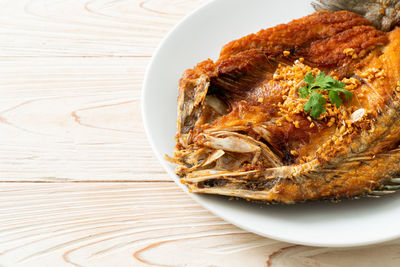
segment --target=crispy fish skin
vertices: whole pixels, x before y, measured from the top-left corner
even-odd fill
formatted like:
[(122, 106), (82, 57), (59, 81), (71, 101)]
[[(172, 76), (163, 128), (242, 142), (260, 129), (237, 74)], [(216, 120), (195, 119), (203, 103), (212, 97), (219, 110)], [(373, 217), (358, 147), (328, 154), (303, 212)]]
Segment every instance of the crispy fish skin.
[[(396, 177), (400, 172), (400, 125), (397, 121), (400, 114), (399, 98), (400, 84), (400, 28), (387, 34), (372, 27), (368, 21), (351, 12), (341, 11), (337, 12), (319, 12), (287, 24), (274, 27), (229, 43), (223, 49), (217, 63), (207, 60), (186, 71), (180, 81), (178, 107), (177, 143), (174, 161), (180, 164), (176, 171), (192, 192), (224, 195), (268, 202), (294, 203), (309, 200), (350, 198), (365, 195), (377, 195), (392, 192), (400, 181)], [(306, 114), (294, 116), (299, 124), (288, 123), (278, 126), (277, 121), (282, 116), (274, 103), (283, 101), (284, 90), (279, 83), (272, 81), (279, 64), (289, 64), (302, 57), (306, 65), (334, 73), (339, 78), (354, 77), (360, 80), (359, 88), (354, 91), (355, 99), (345, 105), (357, 105), (358, 111), (369, 110), (368, 116), (369, 126), (362, 125), (352, 132), (343, 132), (337, 121), (333, 129), (327, 121), (315, 121), (319, 127), (311, 127)], [(386, 77), (373, 80), (357, 76), (380, 68)], [(310, 156), (310, 160), (303, 162), (298, 161), (301, 156)], [(348, 56), (345, 52), (347, 48), (354, 56)], [(290, 55), (284, 55), (283, 51), (289, 51)]]
[(370, 25), (369, 21), (354, 13), (344, 11), (334, 13), (322, 11), (293, 21), (287, 24), (282, 24), (275, 27), (262, 30), (255, 34), (251, 34), (240, 39), (231, 42), (225, 45), (222, 49), (218, 61), (220, 62), (231, 56), (250, 49), (261, 49), (274, 56), (280, 55), (282, 51), (286, 50), (295, 49), (304, 46), (317, 40), (325, 39), (335, 35), (343, 31), (357, 26)]

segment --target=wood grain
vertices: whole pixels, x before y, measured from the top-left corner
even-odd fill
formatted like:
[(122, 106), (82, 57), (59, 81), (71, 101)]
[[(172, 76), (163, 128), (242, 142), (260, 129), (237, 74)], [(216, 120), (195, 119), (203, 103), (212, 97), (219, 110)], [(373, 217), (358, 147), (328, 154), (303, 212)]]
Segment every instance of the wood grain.
[(400, 240), (364, 248), (348, 249), (315, 248), (293, 245), (261, 237), (242, 230), (216, 217), (195, 203), (172, 182), (155, 158), (146, 139), (140, 115), (140, 93), (144, 72), (153, 51), (165, 34), (185, 15), (208, 0), (0, 0), (0, 144), (0, 266), (222, 266), (322, 267), (343, 266), (400, 266)]
[(0, 139), (5, 141), (0, 143), (0, 176), (2, 181), (22, 180), (27, 181), (106, 180), (169, 180), (153, 154), (147, 140), (143, 129), (140, 112), (140, 95), (142, 79), (148, 58), (78, 58), (6, 58), (0, 59), (3, 70), (0, 74)]
[(122, 0), (118, 1), (110, 0), (46, 0), (2, 0), (0, 4), (0, 56), (32, 56), (36, 57), (53, 56), (151, 56), (153, 51), (163, 37), (181, 17), (206, 2), (206, 0)]
[(137, 1), (4, 1), (0, 2), (0, 92), (0, 138), (7, 141), (0, 143), (0, 181), (105, 181), (170, 180), (153, 155), (143, 130), (140, 112), (140, 98), (143, 75), (153, 49), (169, 29), (182, 17), (205, 1), (159, 0)]
[(2, 183), (0, 189), (0, 209), (2, 213), (0, 220), (0, 263), (9, 266), (220, 266), (224, 267), (257, 266), (287, 267), (310, 266), (333, 266), (352, 267), (357, 262), (358, 266), (399, 266), (400, 242), (394, 242), (368, 248), (349, 249), (333, 249), (296, 246), (264, 238), (248, 233), (217, 218), (195, 203), (174, 184), (158, 182), (158, 183), (37, 183), (28, 184)]

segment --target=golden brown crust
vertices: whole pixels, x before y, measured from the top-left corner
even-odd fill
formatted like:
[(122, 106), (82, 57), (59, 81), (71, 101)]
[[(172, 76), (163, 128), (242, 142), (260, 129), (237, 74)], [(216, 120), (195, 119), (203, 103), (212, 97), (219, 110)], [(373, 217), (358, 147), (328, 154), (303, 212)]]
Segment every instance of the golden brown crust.
[[(262, 80), (270, 79), (277, 66), (277, 62), (290, 63), (299, 58), (304, 58), (308, 65), (325, 70), (335, 71), (340, 76), (344, 76), (351, 67), (352, 58), (347, 56), (342, 52), (347, 48), (354, 49), (354, 55), (359, 58), (363, 57), (376, 47), (384, 45), (387, 41), (386, 35), (373, 27), (363, 18), (351, 12), (342, 11), (340, 12), (318, 12), (297, 20), (252, 34), (225, 45), (221, 52), (220, 57), (216, 63), (209, 59), (198, 64), (192, 69), (188, 69), (183, 75), (180, 81), (180, 87), (184, 88), (186, 83), (204, 74), (210, 77), (216, 86), (237, 95), (243, 96), (243, 91), (247, 91)], [(290, 51), (290, 56), (284, 56), (283, 51)]]
[[(299, 50), (297, 58), (301, 56), (307, 56), (309, 52), (303, 46), (308, 47), (313, 42), (331, 37), (341, 32), (352, 28), (356, 26), (369, 25), (369, 22), (360, 16), (350, 12), (343, 11), (341, 12), (318, 12), (300, 19), (268, 29), (262, 30), (256, 34), (251, 34), (238, 40), (233, 41), (224, 46), (216, 64), (210, 59), (201, 62), (192, 69), (188, 69), (183, 75), (181, 79), (180, 86), (184, 86), (186, 81), (198, 78), (201, 74), (205, 74), (211, 77), (245, 71), (251, 74), (250, 66), (263, 65), (263, 61), (266, 60), (271, 63), (276, 57), (280, 57), (283, 51), (288, 50)], [(376, 30), (369, 35), (378, 35)], [(285, 60), (285, 58), (280, 58), (280, 60)], [(314, 62), (311, 58), (309, 62)]]
[[(390, 35), (390, 44), (383, 49), (388, 41), (388, 35), (373, 28), (364, 18), (346, 11), (337, 13), (321, 12), (241, 38), (224, 46), (217, 62), (207, 60), (186, 71), (180, 81), (181, 109), (187, 108), (182, 101), (200, 92), (215, 96), (230, 107), (226, 111), (218, 112), (209, 106), (202, 106), (186, 116), (189, 120), (183, 133), (185, 140), (177, 145), (177, 155), (183, 159), (181, 175), (190, 175), (183, 179), (194, 192), (214, 193), (268, 201), (294, 202), (315, 199), (349, 197), (366, 193), (379, 187), (394, 171), (400, 171), (400, 151), (390, 155), (400, 142), (399, 127), (393, 124), (393, 116), (387, 112), (399, 112), (400, 108), (394, 109), (395, 88), (400, 88), (400, 29), (394, 30)], [(311, 71), (315, 75), (320, 69), (346, 83), (354, 96), (352, 101), (345, 101), (340, 110), (331, 105), (326, 114), (315, 120), (310, 118), (303, 108), (304, 103), (299, 97), (297, 92), (305, 74)], [(207, 168), (197, 167), (218, 155), (220, 162), (207, 163), (218, 171), (252, 172), (242, 176), (222, 174), (219, 178), (203, 178), (204, 173), (190, 174), (198, 168), (207, 172)], [(278, 154), (282, 168), (263, 165), (264, 155), (270, 148)], [(238, 134), (251, 138), (254, 142), (244, 138), (245, 142), (222, 151), (225, 145), (233, 145), (239, 139)], [(282, 80), (275, 79), (281, 67), (279, 63), (293, 68), (283, 74)], [(361, 121), (353, 121), (352, 115), (357, 111), (364, 111)], [(295, 67), (302, 69), (298, 78), (290, 80), (287, 75), (293, 75)], [(205, 100), (205, 95), (192, 106), (199, 107)], [(294, 60), (304, 58), (304, 64), (293, 64)], [(192, 159), (195, 152), (202, 155), (197, 161)], [(236, 167), (231, 169), (222, 167), (226, 163)], [(210, 113), (214, 119), (208, 121), (205, 117)], [(362, 160), (352, 159), (362, 155)], [(289, 79), (290, 86), (284, 87)], [(198, 118), (192, 124), (191, 118)], [(265, 142), (259, 146), (259, 141)]]
[(213, 85), (214, 84), (222, 90), (226, 90), (235, 95), (243, 96), (246, 91), (255, 87), (255, 85), (266, 79), (271, 79), (273, 73), (278, 65), (274, 59), (267, 56), (261, 50), (251, 49), (232, 56), (216, 65), (216, 76), (212, 78)]
[[(299, 58), (304, 58), (306, 63), (311, 66), (319, 68), (323, 70), (335, 71), (340, 76), (345, 76), (347, 72), (351, 71), (351, 62), (355, 62), (357, 58), (362, 58), (376, 47), (385, 45), (387, 42), (387, 37), (385, 33), (377, 30), (371, 26), (355, 26), (339, 33), (322, 39), (316, 39), (311, 42), (307, 42), (300, 47), (287, 45), (285, 49), (278, 45), (274, 47), (264, 47), (257, 49), (251, 49), (243, 51), (227, 57), (220, 58), (217, 63), (217, 79), (224, 79), (224, 76), (231, 76), (236, 77), (238, 72), (242, 76), (246, 73), (250, 73), (255, 77), (260, 77), (260, 73), (271, 73), (276, 66), (275, 62), (290, 63)], [(353, 49), (353, 57), (349, 56), (344, 53), (345, 49)], [(287, 50), (291, 52), (287, 57), (282, 54)], [(329, 31), (329, 27), (320, 31), (322, 32)], [(236, 85), (232, 85), (228, 90), (232, 91), (231, 87)], [(233, 80), (238, 81), (238, 79)]]
[(221, 52), (219, 62), (231, 56), (250, 49), (261, 49), (272, 55), (279, 55), (282, 51), (294, 48), (298, 48), (314, 41), (324, 39), (356, 26), (366, 25), (370, 25), (369, 22), (357, 14), (345, 11), (337, 12), (334, 13), (322, 11), (293, 21), (289, 23), (262, 30), (255, 34), (251, 34), (240, 39), (231, 42), (224, 46)]
[(197, 64), (193, 69), (189, 69), (185, 71), (181, 78), (179, 83), (179, 87), (181, 88), (185, 86), (187, 82), (192, 80), (197, 79), (202, 75), (206, 75), (210, 77), (214, 76), (215, 71), (216, 67), (214, 63), (211, 59), (208, 59), (204, 61)]
[(270, 200), (288, 202), (297, 202), (307, 200), (315, 200), (327, 198), (348, 198), (365, 194), (380, 187), (385, 179), (389, 179), (390, 175), (400, 171), (400, 152), (383, 155), (374, 157), (370, 156), (371, 160), (361, 160), (348, 163), (343, 163), (344, 166), (337, 165), (336, 168), (343, 170), (343, 173), (334, 172), (326, 174), (322, 174), (314, 179), (302, 179), (301, 181), (283, 180), (278, 184), (272, 194), (269, 196)]
[[(385, 33), (377, 30), (371, 26), (356, 26), (325, 39), (315, 41), (311, 45), (296, 50), (295, 54), (306, 59), (307, 64), (323, 69), (332, 69), (342, 67), (345, 63), (349, 64), (352, 59), (362, 58), (366, 55), (373, 49), (378, 46), (382, 46), (387, 43), (387, 37)], [(347, 55), (343, 52), (347, 49), (352, 49), (352, 56)]]

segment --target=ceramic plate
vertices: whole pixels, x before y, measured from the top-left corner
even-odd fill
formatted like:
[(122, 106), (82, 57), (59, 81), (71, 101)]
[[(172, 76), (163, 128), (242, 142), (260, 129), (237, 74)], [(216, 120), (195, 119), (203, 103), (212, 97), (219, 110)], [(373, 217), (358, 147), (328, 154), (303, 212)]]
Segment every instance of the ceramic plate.
[[(152, 148), (166, 170), (180, 187), (187, 192), (186, 186), (181, 185), (174, 172), (174, 166), (163, 160), (164, 154), (173, 154), (176, 119), (178, 80), (185, 70), (208, 58), (216, 60), (222, 46), (230, 41), (265, 28), (290, 21), (313, 12), (309, 1), (301, 0), (282, 0), (278, 1), (266, 0), (215, 0), (203, 6), (182, 20), (167, 36), (156, 51), (148, 68), (144, 83), (142, 103), (143, 120)], [(397, 223), (400, 219), (400, 198), (398, 194), (379, 199), (348, 200), (337, 204), (324, 202), (290, 205), (262, 206), (244, 201), (230, 201), (225, 197), (206, 195), (188, 194), (207, 209), (229, 222), (254, 233), (278, 240), (305, 245), (338, 247), (366, 245), (385, 241), (400, 237), (400, 228)]]

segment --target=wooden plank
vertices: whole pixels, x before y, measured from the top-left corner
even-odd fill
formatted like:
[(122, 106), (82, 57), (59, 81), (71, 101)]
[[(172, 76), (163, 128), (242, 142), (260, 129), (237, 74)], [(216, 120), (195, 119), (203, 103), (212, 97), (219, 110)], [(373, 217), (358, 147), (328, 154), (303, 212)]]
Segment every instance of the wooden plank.
[[(140, 90), (145, 68), (154, 49), (167, 31), (185, 15), (208, 0), (140, 0), (123, 1), (101, 0), (27, 0), (15, 1), (8, 0), (0, 2), (0, 137), (0, 266), (274, 266), (398, 266), (399, 262), (400, 240), (366, 248), (346, 249), (313, 248), (288, 244), (260, 237), (237, 228), (223, 221), (202, 208), (186, 195), (174, 183), (157, 181), (170, 181), (155, 158), (145, 137), (140, 116)], [(32, 183), (28, 181), (51, 182), (58, 183)], [(116, 180), (133, 182), (111, 183)], [(80, 183), (62, 183), (75, 180)], [(110, 181), (102, 183), (92, 181)]]
[(0, 4), (0, 56), (146, 56), (150, 56), (162, 37), (186, 14), (207, 1), (205, 0), (193, 0), (189, 1), (175, 0), (140, 0), (122, 1), (100, 0), (93, 1), (89, 0), (68, 0), (64, 1), (54, 0), (2, 0)]
[(0, 58), (0, 141), (0, 181), (35, 181), (94, 180), (164, 180), (170, 179), (160, 166), (151, 149), (143, 129), (140, 108), (140, 98), (143, 75), (149, 58), (122, 58), (118, 57), (100, 58)]
[(193, 201), (174, 184), (158, 182), (152, 183), (36, 183), (29, 184), (13, 183), (0, 183), (0, 209), (2, 213), (0, 220), (0, 264), (6, 266), (192, 266), (267, 266), (281, 267), (310, 266), (398, 266), (400, 262), (398, 255), (400, 248), (400, 242), (393, 242), (368, 248), (346, 249), (335, 249), (295, 246), (261, 237), (244, 231), (225, 222), (206, 211)]

